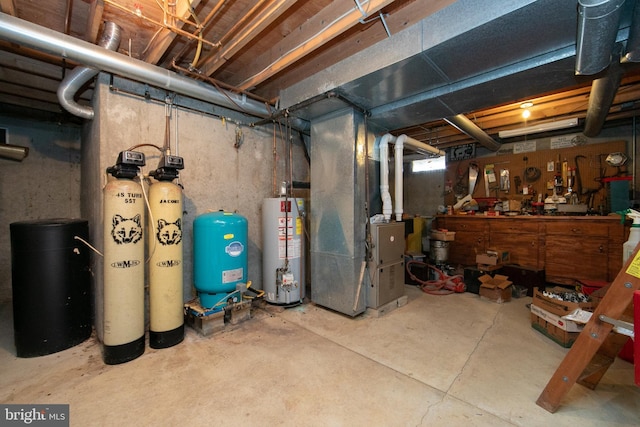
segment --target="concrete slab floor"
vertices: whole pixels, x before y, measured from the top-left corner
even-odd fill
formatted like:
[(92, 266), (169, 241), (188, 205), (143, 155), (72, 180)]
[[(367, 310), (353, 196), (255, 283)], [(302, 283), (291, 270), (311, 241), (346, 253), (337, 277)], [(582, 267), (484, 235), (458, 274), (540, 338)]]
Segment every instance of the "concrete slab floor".
[(162, 351), (148, 348), (141, 357), (125, 364), (108, 367), (102, 361), (100, 344), (93, 338), (62, 352), (35, 358), (16, 358), (10, 304), (0, 305), (0, 403), (69, 403), (71, 426), (174, 425), (417, 426), (637, 426), (640, 415), (640, 388), (633, 384), (633, 365), (618, 358), (594, 391), (575, 384), (557, 412), (552, 415), (534, 403), (568, 350), (531, 328), (528, 308), (531, 298), (515, 299), (506, 304), (494, 304), (469, 293), (444, 296), (426, 295), (414, 286), (405, 287), (410, 302), (380, 318), (364, 314), (353, 319), (310, 303), (290, 309), (270, 308), (256, 311), (252, 319), (216, 335), (204, 338), (188, 327), (184, 343)]

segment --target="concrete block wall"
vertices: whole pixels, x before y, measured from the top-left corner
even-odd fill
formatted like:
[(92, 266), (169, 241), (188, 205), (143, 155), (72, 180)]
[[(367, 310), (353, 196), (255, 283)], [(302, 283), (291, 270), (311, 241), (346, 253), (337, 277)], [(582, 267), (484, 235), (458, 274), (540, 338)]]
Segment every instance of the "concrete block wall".
[(0, 159), (0, 222), (3, 236), (0, 240), (0, 303), (11, 300), (12, 291), (11, 270), (10, 223), (18, 221), (55, 218), (80, 218), (80, 185), (81, 180), (80, 153), (81, 127), (77, 126), (0, 116), (0, 127), (8, 130), (8, 143), (29, 148), (29, 155), (22, 162)]

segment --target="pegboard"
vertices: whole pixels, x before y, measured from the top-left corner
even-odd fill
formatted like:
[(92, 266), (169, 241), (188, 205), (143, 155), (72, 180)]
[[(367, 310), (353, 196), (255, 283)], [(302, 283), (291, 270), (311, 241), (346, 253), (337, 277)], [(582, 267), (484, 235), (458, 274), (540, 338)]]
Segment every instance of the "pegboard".
[[(582, 204), (590, 202), (590, 207), (597, 210), (600, 205), (607, 207), (607, 190), (601, 178), (631, 175), (631, 164), (630, 160), (622, 167), (609, 166), (605, 160), (610, 153), (619, 152), (626, 153), (626, 141), (614, 141), (610, 142), (555, 149), (548, 149), (517, 154), (509, 153), (448, 163), (445, 175), (445, 186), (448, 190), (445, 196), (445, 203), (453, 205), (457, 200), (455, 194), (468, 195), (468, 176), (470, 164), (475, 163), (478, 167), (478, 176), (473, 195), (474, 199), (487, 197), (484, 175), (486, 166), (493, 164), (497, 183), (490, 185), (489, 197), (501, 199), (510, 199), (521, 200), (525, 197), (532, 197), (523, 195), (523, 186), (527, 185), (534, 194), (542, 194), (542, 199), (553, 194), (553, 190), (547, 188), (548, 182), (552, 182), (557, 169), (562, 173), (562, 163), (566, 160), (568, 167), (575, 168), (578, 160), (578, 170), (580, 178), (582, 190), (578, 193)], [(500, 175), (502, 170), (508, 170), (510, 191), (506, 192), (500, 189)], [(573, 190), (578, 191), (580, 182), (576, 182)], [(519, 176), (520, 185), (516, 186), (517, 180)], [(589, 198), (589, 192), (594, 195)], [(536, 175), (540, 176), (534, 180)]]

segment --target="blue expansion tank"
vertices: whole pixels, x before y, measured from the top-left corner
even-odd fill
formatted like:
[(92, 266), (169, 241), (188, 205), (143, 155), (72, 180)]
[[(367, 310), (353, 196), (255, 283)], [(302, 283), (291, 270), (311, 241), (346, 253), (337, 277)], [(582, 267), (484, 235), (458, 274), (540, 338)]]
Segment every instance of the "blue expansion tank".
[(194, 285), (199, 297), (201, 306), (208, 309), (223, 308), (227, 302), (227, 295), (234, 292), (238, 283), (247, 283), (247, 244), (248, 224), (246, 218), (236, 213), (220, 211), (199, 215), (194, 221), (193, 229), (194, 253)]

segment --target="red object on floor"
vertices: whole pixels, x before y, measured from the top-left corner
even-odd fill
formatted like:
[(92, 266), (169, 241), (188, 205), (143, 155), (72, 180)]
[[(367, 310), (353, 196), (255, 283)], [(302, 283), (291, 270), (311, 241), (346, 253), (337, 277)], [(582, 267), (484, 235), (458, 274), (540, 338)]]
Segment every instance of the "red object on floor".
[(579, 281), (581, 285), (581, 291), (586, 295), (590, 295), (594, 292), (610, 284), (610, 282), (593, 280), (588, 280), (584, 279)]
[(623, 347), (620, 351), (618, 355), (620, 358), (633, 364), (635, 359), (634, 354), (634, 347), (635, 347), (634, 343), (634, 339), (630, 338), (629, 338)]
[(636, 290), (633, 297), (634, 311), (634, 349), (635, 371), (635, 381), (636, 385), (640, 386), (640, 291)]

